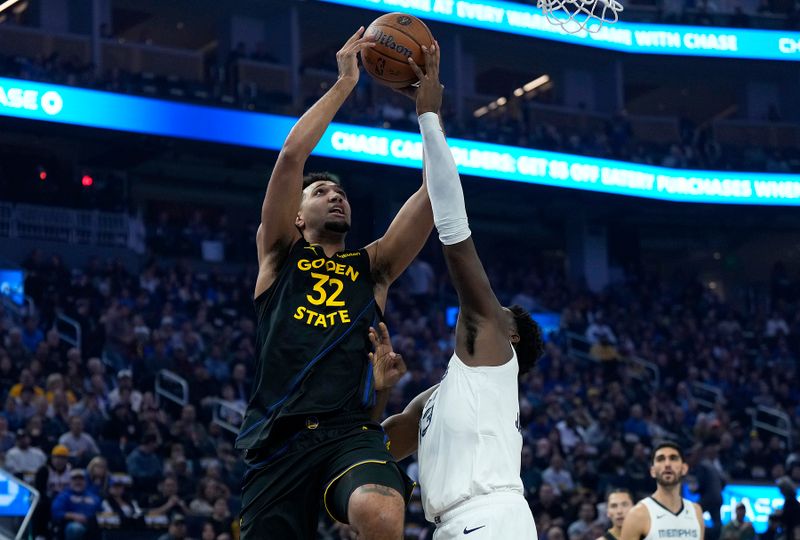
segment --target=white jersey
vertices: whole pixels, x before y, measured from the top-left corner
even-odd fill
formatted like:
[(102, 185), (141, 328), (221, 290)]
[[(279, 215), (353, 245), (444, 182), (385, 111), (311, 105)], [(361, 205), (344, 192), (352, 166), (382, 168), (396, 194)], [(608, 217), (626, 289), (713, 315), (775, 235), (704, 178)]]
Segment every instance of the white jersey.
[(420, 422), (418, 451), (419, 477), (423, 505), (426, 517), (430, 522), (441, 522), (441, 515), (468, 499), (492, 493), (513, 493), (523, 495), (523, 486), (520, 476), (522, 440), (519, 426), (518, 367), (516, 352), (506, 364), (498, 366), (468, 367), (454, 353), (441, 383), (426, 402)]
[(650, 529), (643, 540), (702, 540), (701, 530), (694, 504), (690, 500), (683, 499), (681, 509), (677, 514), (668, 509), (651, 497), (647, 497), (641, 501), (647, 509), (650, 517)]

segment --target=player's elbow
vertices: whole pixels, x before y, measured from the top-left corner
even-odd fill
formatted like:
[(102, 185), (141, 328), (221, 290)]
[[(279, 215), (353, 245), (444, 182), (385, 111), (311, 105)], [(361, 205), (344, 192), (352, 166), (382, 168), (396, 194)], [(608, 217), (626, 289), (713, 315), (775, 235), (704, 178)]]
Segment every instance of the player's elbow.
[(278, 161), (287, 164), (296, 165), (305, 163), (311, 151), (299, 142), (291, 141), (287, 140), (280, 152), (278, 157)]

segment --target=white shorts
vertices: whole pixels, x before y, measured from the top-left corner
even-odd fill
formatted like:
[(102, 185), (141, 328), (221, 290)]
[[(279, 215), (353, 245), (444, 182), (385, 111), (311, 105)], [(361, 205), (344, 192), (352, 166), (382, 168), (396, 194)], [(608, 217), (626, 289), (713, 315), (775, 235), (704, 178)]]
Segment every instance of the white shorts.
[(433, 540), (537, 540), (537, 532), (531, 511), (525, 498), (521, 494), (503, 492), (479, 496), (468, 500), (438, 516)]

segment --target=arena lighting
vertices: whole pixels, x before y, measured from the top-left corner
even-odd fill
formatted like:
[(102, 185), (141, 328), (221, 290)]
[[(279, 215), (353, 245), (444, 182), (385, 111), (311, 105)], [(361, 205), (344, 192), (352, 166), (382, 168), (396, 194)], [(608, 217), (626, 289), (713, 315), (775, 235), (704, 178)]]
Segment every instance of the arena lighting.
[(4, 12), (6, 10), (21, 1), (22, 0), (7, 0), (1, 4), (0, 5), (0, 13)]
[(90, 187), (93, 185), (94, 181), (92, 176), (88, 174), (84, 174), (81, 179), (81, 182), (82, 186), (86, 187)]
[[(525, 84), (523, 87), (515, 89), (513, 93), (514, 97), (520, 97), (546, 85), (550, 82), (550, 77), (547, 75), (543, 75)], [(501, 97), (485, 106), (481, 107), (475, 110), (473, 114), (477, 119), (483, 116), (491, 110), (495, 110), (499, 107), (505, 106), (509, 99), (505, 97)]]
[(547, 75), (543, 75), (527, 83), (522, 87), (525, 92), (530, 92), (550, 82), (550, 77)]
[(743, 58), (800, 61), (800, 32), (642, 23), (620, 21), (603, 27), (596, 33), (567, 34), (560, 27), (552, 25), (536, 6), (500, 0), (384, 0), (320, 0), (329, 3), (385, 12), (403, 11), (427, 21), (437, 21), (476, 28), (629, 53), (726, 58)]
[[(800, 206), (800, 174), (677, 169), (461, 139), (452, 138), (448, 140), (460, 173), (490, 180), (502, 180), (676, 202), (723, 204)], [(257, 148), (278, 151), (298, 118), (204, 106), (0, 77), (0, 116), (135, 133)], [(422, 165), (421, 134), (332, 122), (313, 152), (315, 156), (410, 168), (418, 172)], [(45, 133), (47, 124), (42, 124), (38, 129)]]

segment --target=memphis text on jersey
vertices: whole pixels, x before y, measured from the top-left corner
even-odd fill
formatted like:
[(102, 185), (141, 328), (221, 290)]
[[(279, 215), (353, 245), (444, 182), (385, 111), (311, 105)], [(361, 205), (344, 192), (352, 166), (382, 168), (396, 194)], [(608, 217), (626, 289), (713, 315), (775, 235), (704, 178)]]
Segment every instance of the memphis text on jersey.
[[(351, 322), (351, 316), (344, 301), (339, 298), (347, 283), (355, 282), (359, 276), (359, 272), (349, 265), (325, 258), (301, 259), (297, 262), (297, 267), (300, 271), (310, 273), (310, 277), (314, 280), (311, 292), (306, 295), (307, 305), (298, 306), (292, 316), (310, 326), (326, 328), (339, 324), (346, 324)], [(348, 254), (339, 254), (341, 259)]]
[(675, 538), (680, 539), (687, 538), (694, 539), (698, 538), (698, 531), (695, 529), (688, 529), (669, 528), (665, 529), (657, 529), (657, 538)]

